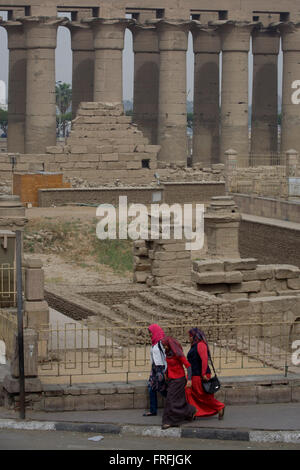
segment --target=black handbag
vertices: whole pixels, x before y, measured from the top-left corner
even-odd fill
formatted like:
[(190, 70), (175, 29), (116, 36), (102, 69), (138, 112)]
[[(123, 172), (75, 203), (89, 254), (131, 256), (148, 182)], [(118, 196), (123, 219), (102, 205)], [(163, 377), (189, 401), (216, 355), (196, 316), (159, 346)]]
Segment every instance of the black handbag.
[(216, 374), (216, 373), (210, 354), (209, 357), (215, 375), (212, 377), (207, 381), (204, 381), (202, 378), (202, 386), (205, 393), (209, 394), (213, 394), (217, 392), (221, 387), (221, 384)]

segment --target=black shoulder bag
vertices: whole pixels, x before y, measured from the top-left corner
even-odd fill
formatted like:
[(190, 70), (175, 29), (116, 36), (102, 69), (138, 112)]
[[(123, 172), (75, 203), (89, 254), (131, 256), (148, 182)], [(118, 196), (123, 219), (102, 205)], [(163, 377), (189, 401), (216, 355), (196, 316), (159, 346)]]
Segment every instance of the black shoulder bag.
[(202, 386), (205, 393), (209, 394), (213, 394), (217, 392), (220, 389), (221, 385), (221, 384), (216, 374), (216, 373), (212, 360), (210, 353), (208, 353), (211, 364), (215, 375), (208, 380), (209, 381), (204, 381), (202, 377)]

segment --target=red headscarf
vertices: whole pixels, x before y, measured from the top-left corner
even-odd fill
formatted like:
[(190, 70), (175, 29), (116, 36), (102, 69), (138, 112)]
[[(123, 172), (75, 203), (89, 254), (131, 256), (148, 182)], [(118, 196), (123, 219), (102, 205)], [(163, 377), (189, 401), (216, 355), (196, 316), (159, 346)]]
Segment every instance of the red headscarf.
[(148, 329), (151, 333), (152, 346), (153, 346), (163, 339), (162, 338), (166, 335), (165, 334), (163, 330), (159, 325), (155, 324), (151, 324), (148, 328)]
[(180, 357), (184, 355), (182, 347), (180, 343), (175, 339), (173, 337), (167, 336), (162, 339), (162, 343), (164, 346), (168, 346), (169, 350), (167, 353), (167, 355), (174, 355), (178, 357)]

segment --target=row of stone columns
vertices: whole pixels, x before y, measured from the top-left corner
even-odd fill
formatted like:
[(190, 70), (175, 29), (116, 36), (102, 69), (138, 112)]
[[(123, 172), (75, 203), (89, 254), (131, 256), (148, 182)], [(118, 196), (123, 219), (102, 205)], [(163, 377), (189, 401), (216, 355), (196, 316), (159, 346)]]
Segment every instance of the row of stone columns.
[[(139, 24), (133, 20), (121, 19), (107, 20), (96, 18), (73, 22), (62, 18), (26, 17), (14, 22), (2, 22), (8, 33), (8, 46), (10, 54), (9, 75), (9, 123), (8, 152), (33, 153), (42, 153), (48, 145), (55, 145), (55, 55), (57, 28), (61, 24), (70, 28), (73, 54), (73, 111), (75, 115), (80, 101), (122, 101), (122, 58), (125, 28), (130, 28), (133, 34), (133, 47), (135, 55), (134, 78), (134, 119), (152, 143), (161, 145), (159, 161), (185, 165), (187, 154), (186, 121), (186, 57), (189, 30), (193, 35), (195, 65), (193, 163), (211, 164), (223, 160), (224, 151), (234, 147), (239, 155), (246, 156), (249, 151), (248, 126), (248, 58), (251, 34), (253, 39), (253, 104), (251, 152), (257, 154), (269, 154), (277, 151), (277, 67), (280, 35), (282, 39), (283, 61), (283, 86), (282, 151), (292, 148), (300, 149), (299, 118), (298, 107), (291, 102), (292, 82), (300, 78), (300, 25), (281, 23), (263, 30), (254, 23), (221, 21), (205, 26), (196, 21), (178, 21), (154, 20)], [(222, 52), (222, 70), (220, 83), (220, 52)], [(218, 99), (221, 87), (221, 107)]]

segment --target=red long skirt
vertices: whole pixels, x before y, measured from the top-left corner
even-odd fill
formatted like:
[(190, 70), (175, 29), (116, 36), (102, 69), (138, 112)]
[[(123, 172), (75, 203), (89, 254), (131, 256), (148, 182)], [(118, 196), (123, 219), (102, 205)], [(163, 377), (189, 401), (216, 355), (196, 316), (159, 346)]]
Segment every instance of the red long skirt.
[(191, 405), (195, 406), (197, 410), (196, 417), (210, 416), (218, 413), (225, 405), (221, 402), (215, 399), (213, 395), (205, 393), (203, 389), (200, 376), (192, 376), (192, 388), (186, 388), (186, 396), (187, 402)]

